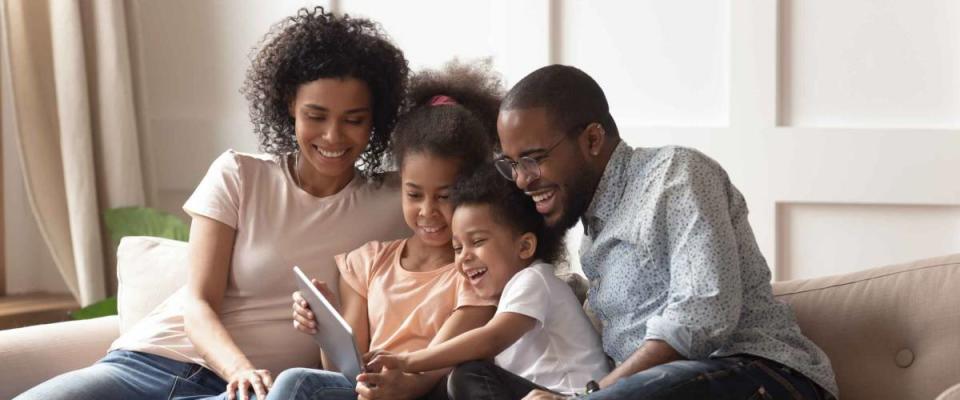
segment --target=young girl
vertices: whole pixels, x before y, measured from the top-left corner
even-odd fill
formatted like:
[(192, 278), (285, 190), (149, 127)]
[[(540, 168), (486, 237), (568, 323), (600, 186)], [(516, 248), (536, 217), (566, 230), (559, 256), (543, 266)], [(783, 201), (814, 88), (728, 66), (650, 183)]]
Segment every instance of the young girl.
[(500, 299), (496, 315), (484, 326), (424, 350), (395, 354), (380, 353), (371, 361), (370, 366), (397, 369), (407, 372), (427, 371), (452, 366), (470, 361), (495, 358), (497, 366), (482, 361), (467, 363), (456, 368), (450, 378), (450, 391), (454, 398), (485, 398), (520, 399), (534, 389), (547, 390), (560, 394), (582, 392), (589, 382), (600, 379), (610, 371), (598, 336), (569, 286), (555, 276), (552, 265), (546, 262), (554, 259), (562, 246), (556, 233), (548, 231), (532, 200), (499, 175), (491, 164), (456, 185), (453, 194), (453, 244), (458, 268), (483, 298)]
[[(403, 216), (413, 235), (405, 239), (386, 242), (372, 242), (335, 258), (340, 271), (340, 312), (351, 326), (362, 354), (372, 349), (402, 352), (419, 350), (485, 324), (494, 312), (495, 301), (479, 297), (456, 269), (451, 242), (450, 220), (454, 209), (449, 199), (451, 188), (459, 174), (490, 160), (499, 98), (499, 85), (480, 68), (451, 63), (445, 71), (421, 73), (412, 79), (410, 93), (411, 110), (402, 116), (394, 133), (392, 151), (400, 171)], [(355, 388), (341, 373), (306, 369), (288, 370), (279, 376), (268, 398), (356, 398), (358, 393), (366, 398), (376, 398), (402, 392), (403, 397), (420, 397), (436, 386), (436, 396), (445, 397), (446, 384), (436, 385), (447, 371), (438, 368), (424, 374), (403, 374), (398, 371), (370, 370), (356, 378), (361, 384)], [(316, 322), (297, 292), (294, 306), (298, 329), (313, 334)]]

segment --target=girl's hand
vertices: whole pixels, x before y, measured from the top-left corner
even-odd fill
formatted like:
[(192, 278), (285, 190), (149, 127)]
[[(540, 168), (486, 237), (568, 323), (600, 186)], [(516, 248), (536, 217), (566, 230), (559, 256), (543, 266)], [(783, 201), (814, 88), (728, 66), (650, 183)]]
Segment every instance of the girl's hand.
[(239, 400), (248, 400), (248, 393), (252, 388), (258, 399), (265, 399), (268, 391), (272, 386), (273, 383), (271, 374), (268, 370), (262, 369), (244, 368), (246, 369), (240, 369), (230, 375), (228, 384), (226, 389), (228, 400), (236, 400), (239, 393)]
[(385, 351), (377, 351), (370, 361), (367, 362), (366, 371), (372, 372), (376, 372), (380, 371), (384, 368), (394, 370), (406, 371), (408, 363), (408, 357), (406, 353), (395, 354)]
[[(315, 316), (311, 310), (309, 305), (299, 291), (292, 293), (293, 305), (293, 324), (295, 328), (301, 332), (312, 335), (317, 333)], [(315, 279), (310, 279), (314, 285), (335, 308), (339, 310), (339, 303), (336, 297), (324, 282), (319, 281)]]

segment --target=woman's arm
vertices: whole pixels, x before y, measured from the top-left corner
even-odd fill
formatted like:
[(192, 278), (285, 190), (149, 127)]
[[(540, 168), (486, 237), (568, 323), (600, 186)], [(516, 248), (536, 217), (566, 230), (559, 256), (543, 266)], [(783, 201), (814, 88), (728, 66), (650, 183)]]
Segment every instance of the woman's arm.
[(272, 378), (269, 371), (256, 369), (238, 347), (221, 322), (218, 315), (226, 290), (236, 232), (233, 228), (216, 220), (196, 215), (192, 220), (188, 250), (189, 267), (186, 290), (187, 301), (185, 305), (184, 322), (186, 333), (198, 352), (219, 375), (229, 382), (227, 391), (231, 398), (237, 389), (245, 396), (248, 389), (252, 387), (260, 399), (265, 395), (267, 390), (272, 384)]
[(374, 359), (374, 363), (380, 363), (388, 368), (396, 368), (408, 372), (419, 372), (451, 367), (467, 361), (492, 358), (507, 348), (536, 326), (537, 320), (521, 314), (509, 312), (505, 312), (495, 316), (487, 324), (429, 348), (409, 353), (392, 355), (388, 354), (381, 355)]

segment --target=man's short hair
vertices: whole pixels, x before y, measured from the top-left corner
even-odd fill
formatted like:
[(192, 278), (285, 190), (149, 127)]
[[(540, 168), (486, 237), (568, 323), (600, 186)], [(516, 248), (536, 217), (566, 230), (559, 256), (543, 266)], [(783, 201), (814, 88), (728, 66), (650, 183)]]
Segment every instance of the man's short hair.
[(572, 135), (577, 135), (590, 123), (597, 122), (602, 125), (607, 135), (618, 137), (619, 133), (616, 125), (609, 111), (609, 107), (604, 92), (594, 79), (578, 68), (562, 65), (550, 65), (536, 70), (519, 81), (506, 95), (501, 104), (500, 110), (511, 110), (544, 107), (555, 128), (563, 130)]

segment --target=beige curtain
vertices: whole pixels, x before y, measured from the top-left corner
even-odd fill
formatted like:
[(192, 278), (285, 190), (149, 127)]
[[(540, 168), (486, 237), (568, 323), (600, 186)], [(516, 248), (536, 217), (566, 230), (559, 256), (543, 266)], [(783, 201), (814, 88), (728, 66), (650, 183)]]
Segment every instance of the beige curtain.
[(12, 82), (14, 117), (27, 195), (41, 232), (67, 285), (82, 306), (103, 299), (108, 294), (107, 283), (112, 270), (105, 265), (104, 249), (109, 239), (102, 236), (101, 211), (107, 208), (144, 204), (144, 196), (124, 3), (120, 0), (3, 0), (8, 57)]

